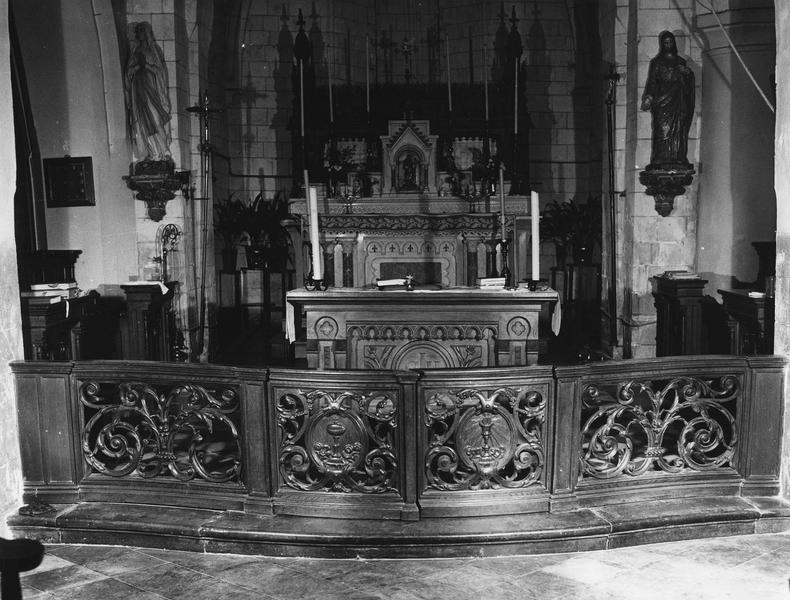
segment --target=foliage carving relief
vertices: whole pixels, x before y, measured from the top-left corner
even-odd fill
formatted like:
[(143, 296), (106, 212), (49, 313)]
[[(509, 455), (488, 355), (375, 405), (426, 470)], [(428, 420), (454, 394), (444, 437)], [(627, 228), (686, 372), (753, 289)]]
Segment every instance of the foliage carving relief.
[(433, 393), (427, 398), (424, 409), (425, 425), (428, 430), (428, 446), (423, 464), (429, 488), (447, 491), (477, 490), (509, 488), (525, 488), (539, 481), (545, 464), (543, 431), (546, 415), (546, 399), (540, 391), (523, 389), (500, 388), (492, 391), (466, 389), (458, 391), (446, 390)]
[(146, 478), (171, 476), (183, 482), (197, 478), (216, 483), (238, 480), (242, 465), (239, 432), (239, 396), (235, 389), (225, 386), (208, 387), (189, 383), (166, 386), (155, 386), (140, 382), (114, 384), (89, 381), (80, 385), (80, 400), (83, 407), (84, 423), (81, 439), (83, 455), (87, 463), (95, 472), (114, 477), (122, 477), (134, 474)]
[(279, 469), (283, 482), (289, 487), (306, 491), (381, 493), (394, 490), (398, 465), (394, 445), (394, 432), (397, 426), (398, 412), (398, 401), (396, 393), (382, 392), (362, 393), (294, 390), (280, 394), (276, 402), (277, 421), (281, 434), (279, 444)]
[(623, 475), (638, 476), (650, 471), (677, 473), (685, 471), (706, 471), (730, 466), (737, 442), (736, 409), (741, 387), (739, 378), (730, 375), (711, 379), (683, 377), (666, 381), (638, 382), (634, 381), (608, 386), (588, 385), (582, 393), (582, 417), (580, 454), (582, 477), (606, 479)]
[(443, 368), (469, 368), (494, 365), (494, 350), (497, 325), (493, 324), (463, 324), (455, 322), (432, 324), (385, 323), (379, 324), (347, 323), (347, 336), (349, 340), (350, 364), (352, 368), (379, 369)]

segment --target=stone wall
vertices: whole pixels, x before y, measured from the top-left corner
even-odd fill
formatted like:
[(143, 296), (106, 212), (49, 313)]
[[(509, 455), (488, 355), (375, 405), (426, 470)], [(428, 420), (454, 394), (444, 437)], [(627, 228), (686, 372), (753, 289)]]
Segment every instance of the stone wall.
[[(227, 113), (228, 145), (234, 172), (248, 176), (229, 179), (230, 190), (242, 198), (250, 198), (263, 188), (269, 193), (291, 186), (291, 133), (287, 128), (293, 115), (292, 44), (297, 31), (297, 12), (301, 8), (306, 22), (304, 28), (315, 47), (323, 47), (323, 52), (315, 52), (317, 85), (328, 85), (330, 71), (334, 85), (365, 85), (366, 45), (370, 60), (370, 82), (403, 81), (403, 55), (394, 51), (391, 64), (387, 64), (384, 36), (397, 46), (405, 38), (413, 39), (416, 45), (411, 68), (415, 81), (447, 82), (446, 52), (449, 46), (451, 81), (456, 82), (483, 82), (483, 44), (488, 44), (488, 63), (494, 61), (493, 40), (500, 23), (500, 1), (437, 3), (420, 4), (406, 1), (370, 3), (359, 0), (332, 2), (322, 0), (285, 5), (271, 0), (252, 0), (248, 12), (240, 22), (238, 79), (223, 98)], [(516, 6), (517, 26), (522, 38), (527, 76), (527, 106), (534, 127), (531, 133), (531, 175), (534, 188), (541, 192), (541, 203), (600, 193), (600, 122), (595, 114), (602, 104), (598, 63), (588, 60), (601, 52), (584, 46), (598, 43), (596, 19), (582, 18), (563, 0), (542, 0)], [(441, 41), (439, 48), (427, 42), (436, 30), (438, 21)], [(510, 29), (511, 5), (505, 4), (504, 26)], [(328, 120), (328, 107), (320, 113)]]
[[(650, 60), (658, 53), (658, 34), (666, 29), (675, 34), (679, 53), (694, 72), (699, 98), (701, 49), (697, 38), (689, 30), (688, 16), (693, 10), (694, 0), (679, 0), (670, 4), (640, 2), (638, 11), (632, 2), (628, 4), (627, 24), (627, 70), (624, 84), (626, 93), (625, 121), (626, 125), (623, 203), (620, 208), (624, 248), (617, 287), (623, 290), (623, 353), (625, 357), (641, 358), (655, 356), (656, 314), (653, 302), (651, 278), (667, 270), (694, 269), (696, 244), (697, 202), (698, 177), (684, 195), (676, 197), (673, 210), (669, 216), (661, 217), (656, 213), (654, 198), (646, 195), (644, 186), (639, 182), (639, 174), (650, 161), (651, 135), (651, 117), (649, 112), (639, 110)], [(699, 100), (689, 136), (688, 160), (693, 164), (698, 164), (698, 141), (701, 118)]]

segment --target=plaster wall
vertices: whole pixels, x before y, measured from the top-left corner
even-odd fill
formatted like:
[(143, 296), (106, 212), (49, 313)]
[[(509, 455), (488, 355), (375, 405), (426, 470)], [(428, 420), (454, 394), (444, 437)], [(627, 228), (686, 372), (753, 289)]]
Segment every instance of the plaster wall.
[[(697, 271), (709, 282), (705, 292), (718, 298), (716, 290), (755, 281), (758, 270), (757, 254), (750, 243), (757, 241), (774, 241), (776, 225), (776, 203), (773, 160), (775, 118), (728, 44), (722, 32), (710, 15), (700, 15), (697, 21), (706, 49), (703, 54), (703, 110), (705, 114), (700, 149), (700, 196)], [(753, 5), (747, 10), (724, 10), (720, 17), (743, 60), (759, 86), (772, 102), (774, 94), (771, 86), (776, 56), (773, 3), (763, 1), (764, 7)]]
[[(124, 281), (138, 272), (136, 261), (135, 200), (120, 177), (127, 173), (130, 156), (126, 134), (123, 87), (116, 35), (109, 1), (71, 3), (49, 0), (33, 3), (15, 0), (13, 6), (29, 88), (33, 115), (38, 135), (42, 158), (69, 156), (89, 156), (93, 159), (95, 206), (45, 209), (48, 249), (79, 249), (83, 251), (76, 264), (76, 278), (81, 288), (87, 290)], [(41, 19), (42, 12), (49, 18)]]
[[(20, 504), (22, 489), (18, 432), (16, 417), (16, 398), (14, 382), (9, 366), (9, 361), (23, 358), (19, 293), (16, 271), (16, 247), (14, 229), (14, 194), (16, 186), (16, 161), (13, 131), (7, 131), (7, 135), (0, 137), (0, 414), (5, 415), (0, 438), (0, 536), (9, 537), (5, 517)], [(8, 32), (8, 0), (0, 0), (0, 76), (0, 123), (13, 124), (10, 57), (10, 44)]]
[[(775, 340), (774, 353), (790, 358), (790, 170), (786, 169), (790, 162), (790, 86), (785, 78), (777, 76), (776, 102), (775, 157), (775, 177), (777, 228), (776, 240), (777, 244), (776, 270), (775, 329)], [(790, 73), (790, 3), (776, 2), (776, 74)], [(786, 497), (790, 487), (790, 405), (790, 389), (787, 384), (790, 371), (786, 366), (785, 370), (784, 411), (784, 442), (782, 456), (782, 475), (783, 491)]]

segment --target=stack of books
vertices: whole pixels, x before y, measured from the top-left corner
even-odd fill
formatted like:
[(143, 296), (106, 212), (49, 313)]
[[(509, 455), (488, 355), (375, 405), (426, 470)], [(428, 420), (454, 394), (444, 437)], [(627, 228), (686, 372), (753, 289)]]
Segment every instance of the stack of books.
[(505, 287), (506, 277), (489, 277), (487, 278), (478, 278), (477, 283), (478, 287), (484, 288), (493, 287)]
[(25, 298), (49, 298), (51, 303), (58, 302), (62, 300), (78, 297), (80, 292), (76, 282), (67, 282), (65, 283), (54, 283), (32, 284), (29, 291), (25, 292), (21, 292), (21, 296)]

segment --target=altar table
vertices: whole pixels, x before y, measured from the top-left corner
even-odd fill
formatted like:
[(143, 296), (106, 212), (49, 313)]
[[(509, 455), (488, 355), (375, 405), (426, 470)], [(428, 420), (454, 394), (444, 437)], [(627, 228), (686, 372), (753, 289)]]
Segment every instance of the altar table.
[(538, 360), (539, 334), (538, 325), (541, 310), (553, 310), (552, 329), (558, 331), (560, 315), (557, 292), (551, 289), (532, 291), (525, 289), (509, 290), (500, 288), (486, 289), (464, 287), (444, 289), (418, 289), (413, 290), (336, 288), (325, 291), (294, 290), (287, 293), (288, 312), (286, 328), (290, 342), (295, 340), (298, 318), (304, 312), (306, 335), (306, 355), (309, 369), (388, 369), (485, 367), (536, 364)]

